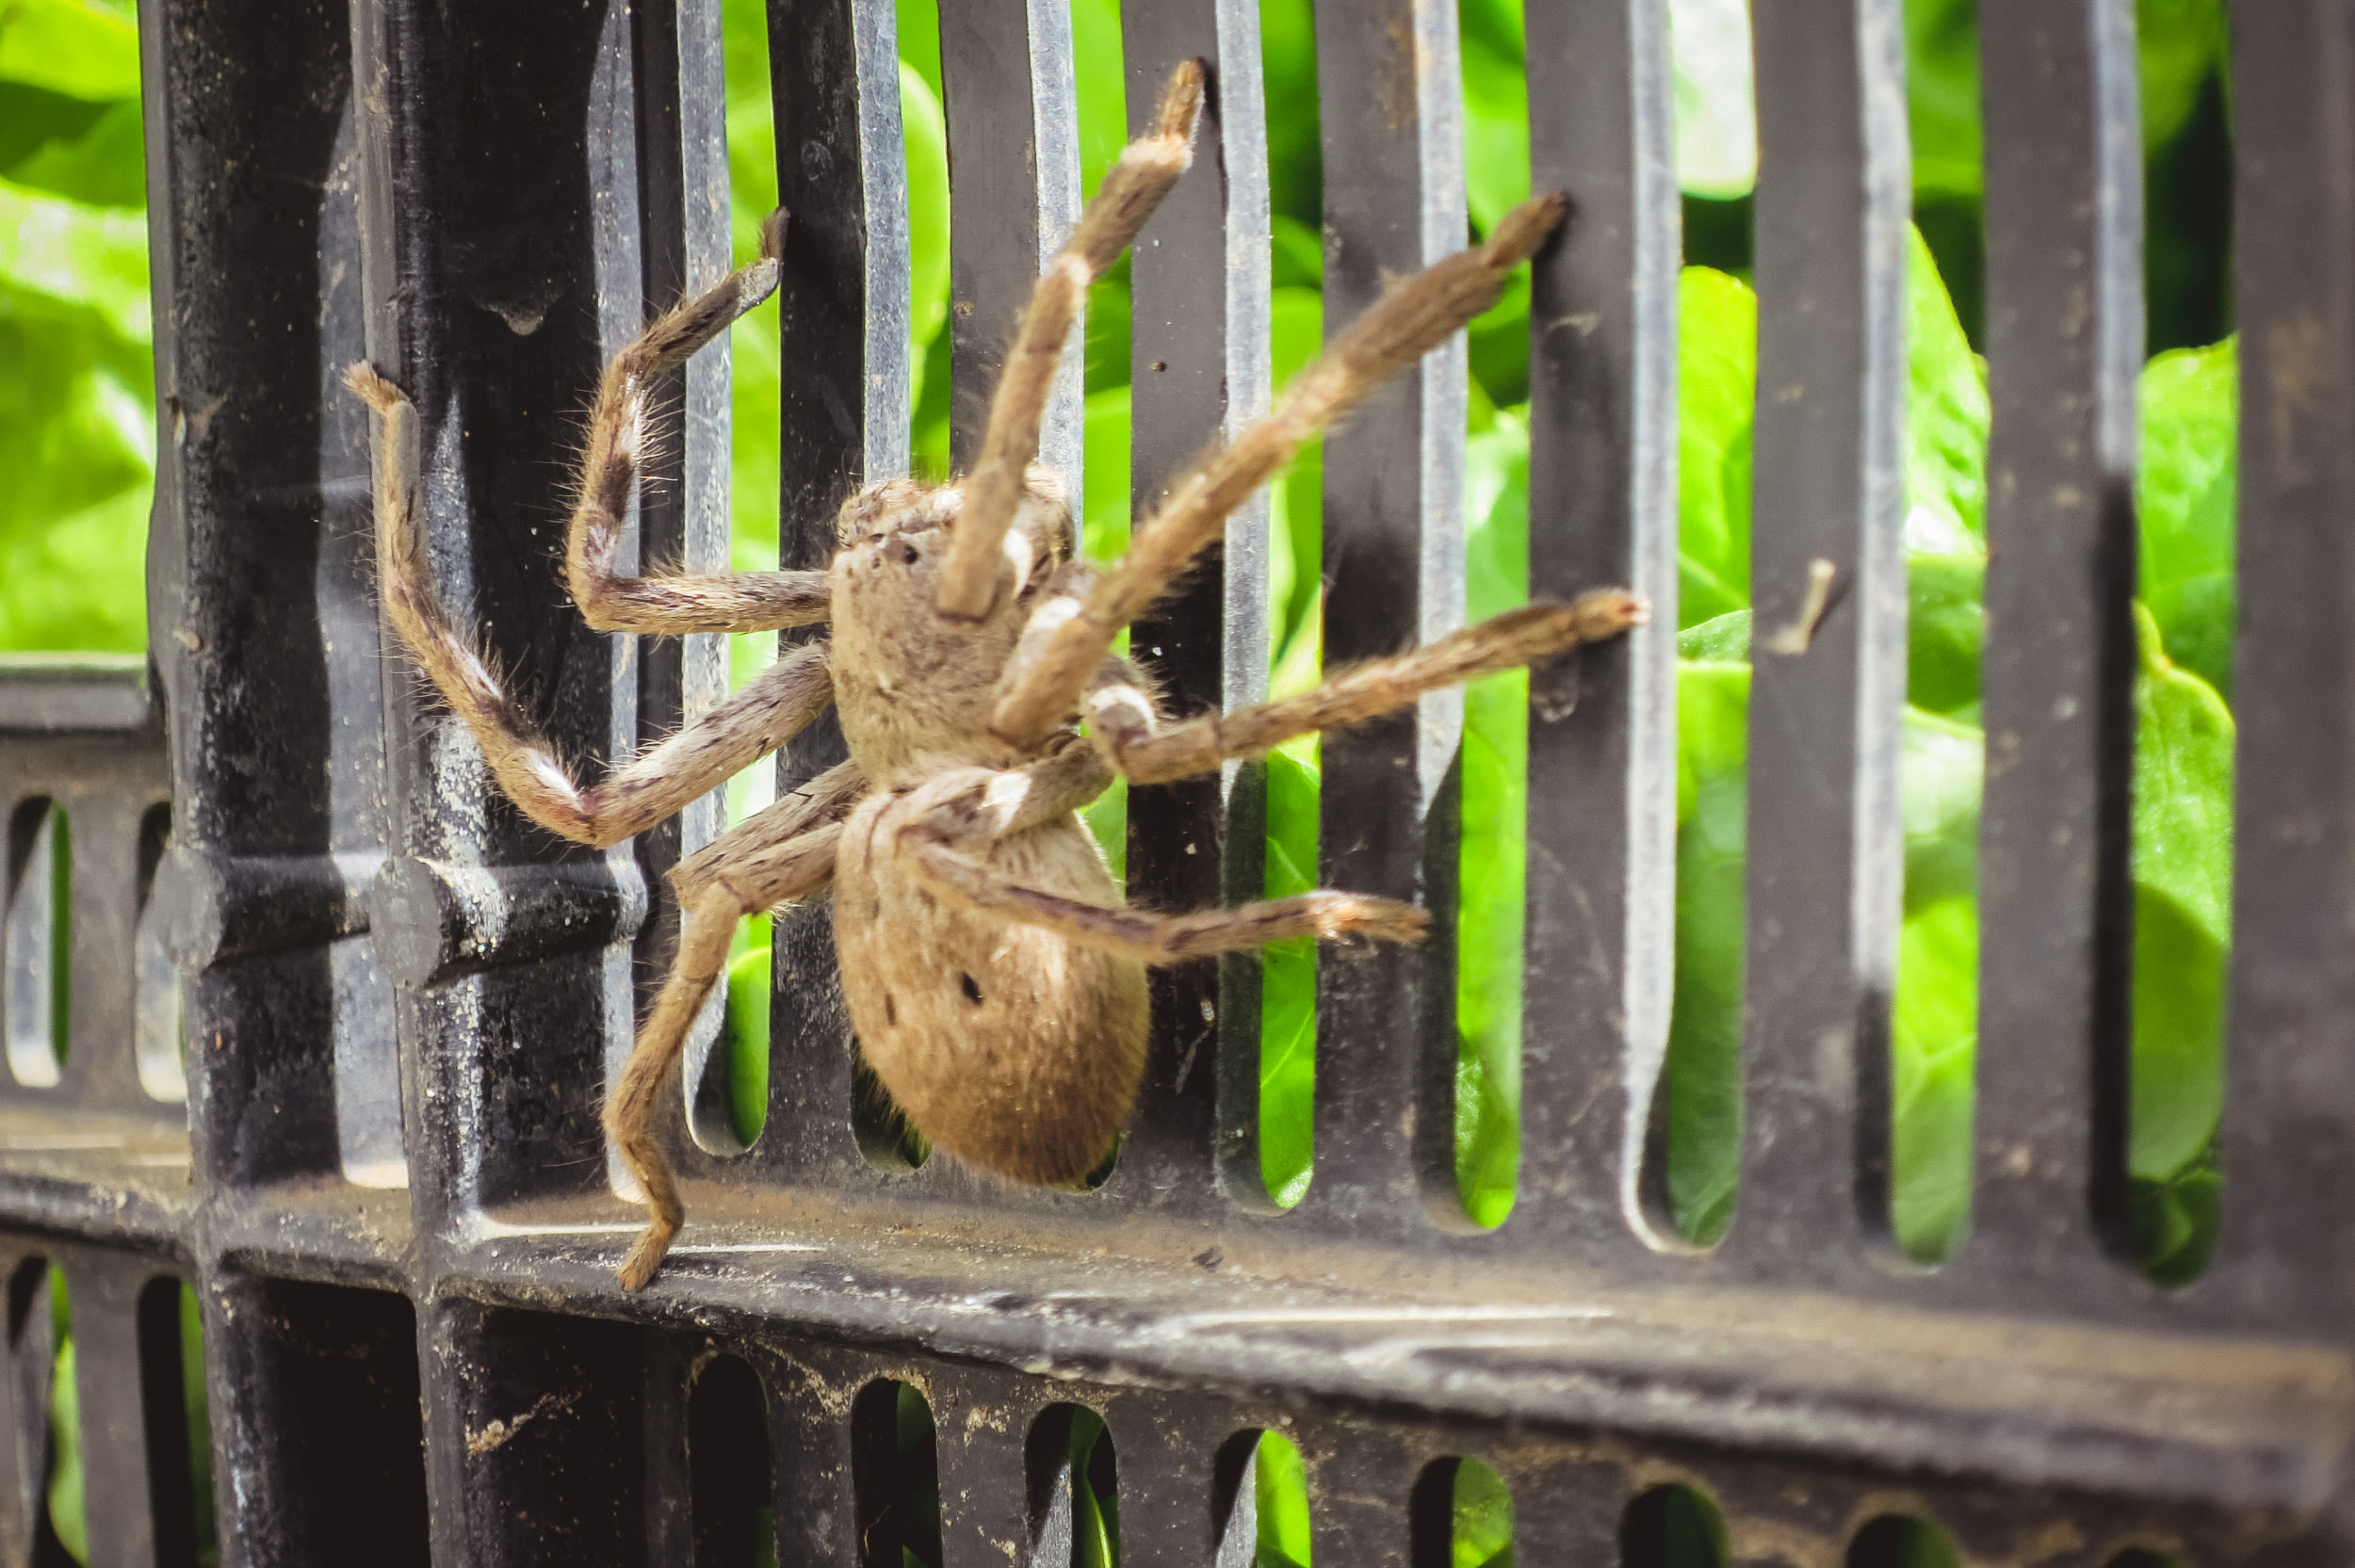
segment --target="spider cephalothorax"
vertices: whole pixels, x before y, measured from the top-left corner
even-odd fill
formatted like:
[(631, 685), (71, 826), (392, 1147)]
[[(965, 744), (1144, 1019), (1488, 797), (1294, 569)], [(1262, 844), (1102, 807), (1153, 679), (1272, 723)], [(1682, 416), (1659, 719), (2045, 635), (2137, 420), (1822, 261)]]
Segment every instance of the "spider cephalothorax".
[(584, 789), (535, 735), (429, 589), (414, 498), (419, 460), (416, 414), (400, 392), (364, 364), (348, 380), (377, 412), (376, 528), (384, 608), (399, 639), (480, 745), (497, 784), (534, 821), (575, 842), (607, 846), (666, 818), (836, 705), (852, 758), (722, 836), (671, 873), (684, 918), (677, 958), (607, 1105), (606, 1123), (646, 1192), (653, 1218), (620, 1270), (625, 1288), (650, 1281), (685, 1216), (652, 1119), (741, 915), (811, 898), (832, 886), (837, 960), (861, 1049), (889, 1093), (936, 1148), (1014, 1179), (1074, 1183), (1107, 1154), (1134, 1100), (1145, 1061), (1148, 966), (1301, 936), (1417, 940), (1423, 912), (1393, 901), (1330, 891), (1177, 915), (1129, 910), (1077, 814), (1117, 776), (1146, 784), (1203, 773), (1293, 736), (1397, 710), (1424, 691), (1551, 655), (1642, 621), (1642, 601), (1617, 589), (1512, 612), (1283, 700), (1169, 723), (1149, 684), (1112, 645), (1300, 445), (1493, 302), (1506, 276), (1560, 221), (1561, 199), (1542, 196), (1507, 214), (1488, 241), (1406, 280), (1293, 380), (1275, 409), (1174, 484), (1125, 558), (1099, 571), (1072, 559), (1073, 523), (1062, 481), (1033, 462), (1048, 388), (1090, 281), (1110, 267), (1187, 165), (1204, 72), (1192, 62), (1174, 74), (1154, 133), (1124, 152), (1035, 291), (1009, 356), (975, 470), (952, 486), (884, 480), (842, 506), (829, 571), (623, 576), (613, 571), (644, 438), (648, 380), (685, 360), (777, 287), (782, 213), (766, 229), (762, 258), (663, 315), (612, 360), (600, 384), (568, 539), (567, 580), (591, 626), (615, 632), (759, 631), (827, 622), (832, 639), (804, 643), (704, 718)]

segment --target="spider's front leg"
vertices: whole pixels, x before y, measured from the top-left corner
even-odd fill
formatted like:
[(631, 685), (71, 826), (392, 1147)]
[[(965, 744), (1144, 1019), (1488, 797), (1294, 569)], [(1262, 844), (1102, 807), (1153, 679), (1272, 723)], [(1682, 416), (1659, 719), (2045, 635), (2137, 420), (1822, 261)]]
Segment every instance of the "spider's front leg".
[(1618, 635), (1645, 622), (1648, 610), (1639, 595), (1615, 589), (1592, 591), (1570, 605), (1537, 605), (1508, 611), (1397, 657), (1372, 661), (1340, 671), (1310, 690), (1227, 714), (1207, 714), (1163, 728), (1153, 703), (1125, 661), (1109, 660), (1086, 695), (1091, 736), (1112, 765), (1132, 784), (1157, 784), (1210, 772), (1228, 759), (1260, 754), (1296, 736), (1354, 724), (1405, 707), (1427, 692), (1551, 658), (1574, 647)]
[(834, 700), (826, 644), (800, 647), (706, 715), (587, 788), (580, 785), (510, 701), (483, 655), (446, 614), (428, 583), (423, 530), (415, 510), (421, 460), (418, 418), (410, 399), (368, 364), (352, 365), (346, 382), (376, 411), (374, 506), (380, 581), (385, 612), (407, 651), (475, 736), (502, 791), (535, 822), (566, 839), (602, 849), (662, 821), (779, 746), (823, 713)]
[(1083, 693), (1118, 632), (1148, 608), (1223, 526), (1226, 519), (1290, 460), (1306, 440), (1347, 414), (1377, 386), (1421, 357), (1495, 302), (1512, 268), (1530, 256), (1560, 222), (1567, 204), (1561, 195), (1541, 195), (1522, 203), (1501, 218), (1487, 242), (1435, 264), (1400, 284), (1331, 343), (1318, 360), (1297, 375), (1272, 410), (1174, 483), (1153, 516), (1137, 525), (1130, 550), (1067, 607), (1059, 623), (1001, 679), (990, 722), (992, 733), (1016, 745), (1031, 744), (1061, 723)]
[(867, 790), (866, 781), (853, 763), (844, 763), (735, 828), (674, 868), (670, 877), (683, 911), (681, 936), (673, 966), (605, 1107), (604, 1124), (644, 1191), (651, 1213), (648, 1224), (618, 1272), (625, 1289), (642, 1289), (654, 1276), (684, 1221), (685, 1212), (671, 1168), (654, 1132), (655, 1111), (683, 1053), (689, 1031), (725, 966), (728, 947), (739, 920), (747, 914), (805, 900), (824, 889), (833, 877), (841, 816)]

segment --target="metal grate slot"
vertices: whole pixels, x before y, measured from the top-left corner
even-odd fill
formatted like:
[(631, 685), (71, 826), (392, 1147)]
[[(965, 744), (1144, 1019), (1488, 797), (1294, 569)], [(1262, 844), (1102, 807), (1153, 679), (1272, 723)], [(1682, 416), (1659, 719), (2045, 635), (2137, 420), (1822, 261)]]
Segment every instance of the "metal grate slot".
[(20, 1088), (49, 1089), (60, 1083), (69, 1043), (70, 982), (67, 955), (72, 951), (71, 889), (73, 884), (70, 821), (62, 808), (41, 797), (19, 805), (10, 818), (4, 934), (5, 976), (0, 978), (0, 995), (5, 997), (6, 1055), (10, 1075)]

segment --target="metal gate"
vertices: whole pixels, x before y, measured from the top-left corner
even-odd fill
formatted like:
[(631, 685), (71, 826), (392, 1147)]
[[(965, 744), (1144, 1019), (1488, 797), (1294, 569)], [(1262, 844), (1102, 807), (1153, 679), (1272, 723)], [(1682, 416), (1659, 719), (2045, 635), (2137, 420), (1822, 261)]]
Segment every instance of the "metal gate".
[[(586, 387), (650, 304), (717, 274), (727, 247), (718, 19), (681, 1), (156, 0), (143, 8), (162, 456), (149, 568), (154, 686), (133, 671), (12, 671), (0, 685), (12, 931), (52, 929), (35, 866), (62, 819), (74, 844), (70, 975), (12, 946), (7, 983), (70, 997), (62, 1082), (0, 1087), (0, 1250), (11, 1270), (0, 1533), (13, 1560), (54, 1560), (41, 1537), (49, 1317), (41, 1262), (72, 1285), (93, 1562), (193, 1561), (175, 1286), (202, 1297), (222, 1560), (265, 1565), (749, 1560), (738, 1515), (771, 1505), (782, 1562), (900, 1564), (904, 1499), (890, 1405), (898, 1383), (934, 1416), (944, 1568), (1071, 1560), (1069, 1444), (1076, 1407), (1100, 1412), (1115, 1446), (1123, 1559), (1134, 1567), (1251, 1560), (1252, 1434), (1289, 1434), (1307, 1463), (1318, 1561), (1444, 1562), (1454, 1462), (1476, 1458), (1510, 1485), (1522, 1564), (1662, 1563), (1658, 1488), (1713, 1498), (1738, 1563), (1870, 1562), (1892, 1516), (1941, 1525), (1972, 1564), (2334, 1563), (2355, 1554), (2355, 12), (2341, 0), (2235, 8), (2237, 315), (2244, 335), (2236, 929), (2220, 1248), (2196, 1285), (2166, 1291), (2118, 1259), (2131, 466), (2120, 456), (2140, 364), (2137, 146), (2126, 0), (1985, 0), (1991, 460), (1985, 996), (1970, 1246), (1936, 1270), (1910, 1267), (1865, 1218), (1903, 685), (1896, 477), (1906, 160), (1896, 0), (1756, 0), (1761, 305), (1754, 581), (1761, 626), (1799, 614), (1811, 561), (1834, 562), (1851, 611), (1756, 667), (1742, 1215), (1718, 1249), (1674, 1249), (1650, 1235), (1639, 1179), (1659, 1065), (1671, 866), (1658, 802), (1674, 795), (1671, 625), (1535, 681), (1532, 733), (1525, 1151), (1518, 1206), (1499, 1230), (1450, 1218), (1445, 960), (1326, 962), (1316, 1170), (1306, 1202), (1277, 1215), (1253, 1198), (1250, 974), (1175, 970), (1157, 984), (1152, 1067), (1116, 1172), (1098, 1191), (1046, 1194), (869, 1160), (820, 913), (780, 921), (771, 1116), (749, 1151), (674, 1121), (693, 1217), (654, 1288), (625, 1295), (611, 1273), (639, 1212), (615, 1198), (595, 1118), (674, 913), (675, 827), (604, 855), (561, 849), (495, 800), (472, 746), (382, 646), (368, 581), (363, 411), (335, 385), (375, 359), (424, 411), (423, 501), (444, 593), (468, 600), (562, 746), (609, 757), (710, 701), (723, 682), (712, 639), (609, 642), (584, 632), (560, 592), (546, 496), (561, 480)], [(1535, 181), (1570, 192), (1575, 232), (1541, 261), (1532, 314), (1534, 589), (1673, 577), (1674, 270), (1679, 253), (1660, 0), (1532, 0), (1527, 11)], [(833, 501), (906, 461), (906, 261), (890, 5), (771, 0), (782, 198), (795, 215), (782, 296), (787, 564), (823, 559)], [(1146, 232), (1134, 266), (1135, 488), (1141, 498), (1267, 392), (1264, 154), (1251, 0), (1145, 0), (1125, 17), (1132, 121), (1179, 59), (1214, 71), (1196, 170)], [(1069, 43), (1052, 0), (948, 0), (941, 15), (952, 164), (958, 451), (1044, 250), (1075, 215)], [(1462, 239), (1451, 0), (1319, 0), (1329, 324)], [(1388, 651), (1446, 591), (1461, 382), (1414, 376), (1331, 443), (1326, 526), (1351, 542), (1327, 602), (1335, 656)], [(1445, 832), (1411, 725), (1326, 749), (1325, 794), (1365, 826), (1327, 837), (1332, 884), (1412, 896)], [(1178, 905), (1255, 880), (1252, 777), (1137, 792), (1131, 891)], [(1181, 699), (1247, 699), (1265, 680), (1265, 634), (1248, 528), (1151, 630)], [(637, 548), (724, 561), (724, 353), (688, 368), (684, 441), (648, 488)], [(187, 1112), (169, 1095), (175, 1022), (186, 1040)], [(806, 738), (782, 763), (789, 780), (832, 760)]]

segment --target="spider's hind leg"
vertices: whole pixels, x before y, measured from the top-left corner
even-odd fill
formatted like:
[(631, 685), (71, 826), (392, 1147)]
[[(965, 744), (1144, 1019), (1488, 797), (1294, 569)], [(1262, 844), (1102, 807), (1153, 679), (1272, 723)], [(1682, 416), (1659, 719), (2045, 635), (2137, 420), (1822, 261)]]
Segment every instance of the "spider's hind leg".
[(689, 1033), (722, 972), (738, 921), (748, 913), (806, 899), (824, 888), (833, 876), (840, 816), (867, 787), (854, 764), (846, 763), (739, 826), (673, 871), (684, 912), (680, 943), (673, 966), (605, 1106), (604, 1125), (646, 1195), (650, 1220), (619, 1271), (624, 1289), (637, 1290), (651, 1281), (684, 1222), (685, 1212), (670, 1165), (655, 1133), (656, 1109), (674, 1074)]
[(1323, 890), (1288, 897), (1171, 915), (1092, 904), (1016, 882), (945, 844), (910, 837), (897, 847), (912, 871), (927, 885), (966, 905), (1019, 923), (1051, 929), (1076, 943), (1149, 965), (1162, 965), (1304, 936), (1326, 940), (1352, 938), (1405, 943), (1421, 942), (1428, 925), (1428, 913), (1413, 906), (1374, 897)]

